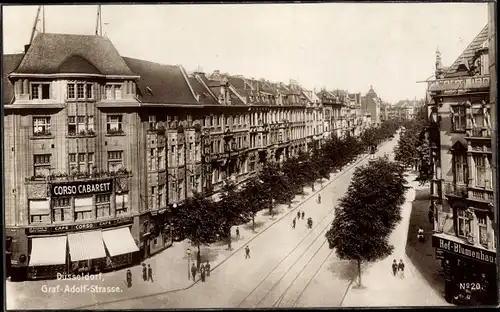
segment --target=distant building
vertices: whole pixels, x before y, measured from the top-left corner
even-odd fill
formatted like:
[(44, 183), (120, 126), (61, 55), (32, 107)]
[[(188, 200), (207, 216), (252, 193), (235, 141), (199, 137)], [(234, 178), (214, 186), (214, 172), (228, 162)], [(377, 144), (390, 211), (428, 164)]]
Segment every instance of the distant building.
[(361, 109), (364, 114), (370, 114), (373, 125), (379, 125), (381, 122), (381, 101), (380, 99), (374, 90), (372, 85), (370, 89), (366, 95), (361, 98)]

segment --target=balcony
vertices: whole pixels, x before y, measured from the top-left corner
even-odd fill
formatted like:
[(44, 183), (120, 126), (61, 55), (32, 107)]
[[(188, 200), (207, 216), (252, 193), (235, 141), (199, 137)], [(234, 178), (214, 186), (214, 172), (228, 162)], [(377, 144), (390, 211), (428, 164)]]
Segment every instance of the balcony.
[(494, 195), (493, 190), (489, 189), (485, 189), (469, 188), (469, 198), (473, 200), (477, 200), (483, 202), (493, 203), (494, 197)]
[(465, 185), (461, 185), (450, 182), (445, 182), (443, 186), (444, 186), (444, 195), (449, 196), (461, 198), (467, 198), (468, 196), (467, 186)]
[(430, 92), (453, 91), (469, 91), (477, 89), (486, 89), (490, 87), (489, 76), (478, 76), (476, 77), (454, 78), (436, 80), (430, 84), (428, 89)]
[(490, 139), (491, 139), (491, 130), (483, 127), (477, 127), (475, 128), (474, 128), (467, 130), (467, 137), (470, 138)]

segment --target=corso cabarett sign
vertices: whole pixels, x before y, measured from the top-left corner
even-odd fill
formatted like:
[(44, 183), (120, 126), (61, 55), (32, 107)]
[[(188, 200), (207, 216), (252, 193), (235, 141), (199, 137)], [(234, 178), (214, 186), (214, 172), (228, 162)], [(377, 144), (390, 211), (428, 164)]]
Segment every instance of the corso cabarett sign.
[(81, 181), (65, 183), (51, 184), (50, 188), (52, 197), (76, 196), (83, 195), (90, 195), (100, 193), (108, 193), (112, 192), (113, 188), (113, 180), (107, 179), (108, 180), (93, 181), (89, 181), (83, 182)]

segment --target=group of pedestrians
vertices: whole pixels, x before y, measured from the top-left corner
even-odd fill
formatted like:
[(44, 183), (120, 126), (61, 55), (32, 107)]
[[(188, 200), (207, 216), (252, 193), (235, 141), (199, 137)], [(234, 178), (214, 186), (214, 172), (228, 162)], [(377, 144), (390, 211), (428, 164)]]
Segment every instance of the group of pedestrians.
[(393, 274), (394, 276), (398, 275), (402, 280), (404, 277), (404, 270), (405, 264), (404, 264), (402, 259), (400, 259), (399, 265), (396, 260), (397, 259), (394, 259), (392, 264), (392, 268)]
[(202, 282), (205, 282), (206, 278), (206, 277), (210, 276), (210, 271), (211, 269), (209, 261), (208, 260), (205, 264), (201, 264), (199, 270), (196, 266), (194, 262), (192, 265), (191, 270), (192, 277), (194, 282), (196, 280), (196, 276), (198, 272), (198, 270), (200, 274), (200, 278)]
[(293, 221), (292, 222), (292, 228), (295, 228), (296, 226), (297, 220), (303, 219), (301, 220), (303, 220), (305, 216), (305, 212), (303, 211), (298, 211), (297, 213), (297, 217), (294, 217)]
[[(152, 267), (148, 264), (142, 263), (142, 274), (143, 280), (146, 282), (150, 282), (148, 281), (154, 282), (153, 276), (153, 272)], [(126, 274), (126, 278), (127, 286), (128, 288), (132, 287), (132, 274), (130, 269), (127, 269)]]

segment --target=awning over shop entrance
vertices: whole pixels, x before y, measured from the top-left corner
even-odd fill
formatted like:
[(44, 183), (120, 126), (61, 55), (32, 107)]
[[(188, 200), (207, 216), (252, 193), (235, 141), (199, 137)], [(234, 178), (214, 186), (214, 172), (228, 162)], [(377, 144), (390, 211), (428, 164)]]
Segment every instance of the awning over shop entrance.
[(70, 254), (71, 261), (77, 261), (104, 258), (106, 257), (106, 255), (101, 231), (91, 231), (87, 232), (72, 233), (68, 234), (68, 239)]
[(103, 231), (103, 239), (110, 256), (115, 256), (135, 252), (139, 250), (132, 236), (128, 227), (116, 229), (111, 230)]
[(65, 235), (63, 236), (44, 237), (38, 238), (31, 238), (31, 250), (29, 264), (30, 267), (41, 266), (57, 265), (61, 265), (66, 263), (66, 246), (67, 238)]

